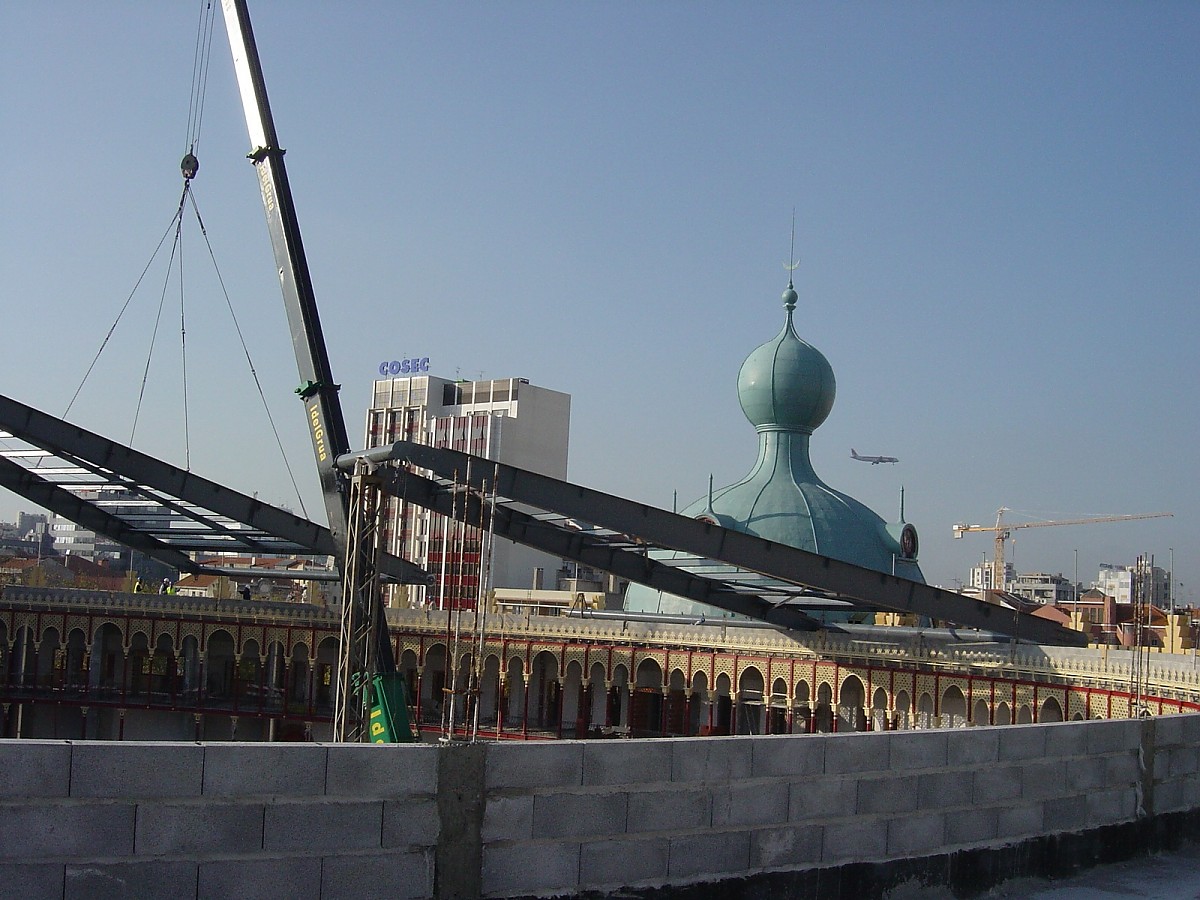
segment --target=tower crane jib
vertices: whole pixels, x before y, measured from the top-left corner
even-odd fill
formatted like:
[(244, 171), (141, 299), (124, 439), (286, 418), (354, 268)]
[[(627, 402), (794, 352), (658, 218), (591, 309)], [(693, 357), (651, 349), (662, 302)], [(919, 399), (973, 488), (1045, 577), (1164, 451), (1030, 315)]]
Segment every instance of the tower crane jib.
[(1014, 523), (1004, 523), (1003, 514), (1012, 510), (1002, 506), (997, 512), (995, 526), (959, 523), (952, 526), (954, 537), (960, 540), (967, 532), (994, 532), (994, 549), (992, 565), (994, 590), (1004, 590), (1006, 583), (1005, 542), (1014, 530), (1024, 528), (1109, 523), (1114, 522), (1169, 517), (1174, 515), (1168, 512), (1114, 515), (1055, 520)]

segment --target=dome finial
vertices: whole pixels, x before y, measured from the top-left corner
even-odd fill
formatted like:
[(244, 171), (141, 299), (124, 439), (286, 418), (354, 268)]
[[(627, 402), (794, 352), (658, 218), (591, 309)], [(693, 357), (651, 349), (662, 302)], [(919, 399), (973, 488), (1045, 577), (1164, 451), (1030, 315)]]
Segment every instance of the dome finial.
[(798, 295), (794, 289), (793, 280), (791, 274), (800, 264), (794, 253), (795, 229), (795, 207), (792, 209), (791, 242), (789, 252), (789, 261), (783, 265), (789, 273), (789, 280), (787, 288), (782, 296), (785, 307), (790, 314), (795, 308)]

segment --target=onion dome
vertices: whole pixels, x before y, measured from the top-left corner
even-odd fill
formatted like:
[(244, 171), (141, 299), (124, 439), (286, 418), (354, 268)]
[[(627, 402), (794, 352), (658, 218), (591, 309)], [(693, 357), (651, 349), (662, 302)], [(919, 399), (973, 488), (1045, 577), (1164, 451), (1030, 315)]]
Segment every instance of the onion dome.
[(738, 376), (738, 393), (743, 412), (757, 429), (772, 428), (800, 431), (810, 434), (825, 421), (831, 410), (836, 392), (835, 378), (829, 362), (821, 352), (800, 338), (794, 329), (793, 318), (797, 295), (790, 281), (783, 298), (787, 314), (785, 326), (776, 337), (755, 349), (744, 361)]

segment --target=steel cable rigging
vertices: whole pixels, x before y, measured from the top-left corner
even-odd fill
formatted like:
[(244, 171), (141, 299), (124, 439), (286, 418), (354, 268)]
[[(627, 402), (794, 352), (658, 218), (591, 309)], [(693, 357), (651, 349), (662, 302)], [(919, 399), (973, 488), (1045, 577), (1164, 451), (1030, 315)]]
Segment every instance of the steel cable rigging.
[(203, 0), (196, 32), (185, 146), (186, 150), (179, 167), (184, 181), (180, 198), (172, 218), (101, 342), (63, 414), (64, 418), (69, 414), (140, 287), (168, 239), (173, 234), (167, 266), (160, 293), (158, 306), (142, 372), (129, 440), (133, 444), (149, 378), (152, 361), (172, 276), (178, 265), (178, 281), (183, 428), (185, 469), (190, 471), (190, 423), (186, 331), (187, 317), (183, 249), (183, 227), (186, 208), (191, 207), (255, 387), (284, 466), (303, 515), (308, 519), (308, 513), (233, 304), (191, 187), (200, 167), (195, 153), (200, 142), (215, 13), (212, 0)]

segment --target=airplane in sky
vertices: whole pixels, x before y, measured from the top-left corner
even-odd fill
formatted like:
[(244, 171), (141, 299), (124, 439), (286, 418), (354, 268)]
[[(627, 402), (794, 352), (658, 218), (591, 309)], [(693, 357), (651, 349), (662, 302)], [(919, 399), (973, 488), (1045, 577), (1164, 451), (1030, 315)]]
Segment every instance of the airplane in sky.
[(898, 462), (898, 458), (887, 456), (879, 456), (859, 455), (856, 450), (852, 448), (851, 452), (852, 458), (859, 461), (868, 462), (873, 465), (877, 465), (883, 463), (891, 463), (893, 464)]

